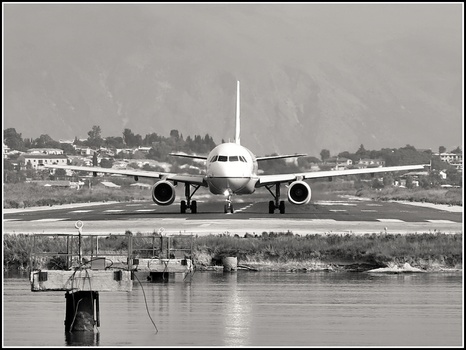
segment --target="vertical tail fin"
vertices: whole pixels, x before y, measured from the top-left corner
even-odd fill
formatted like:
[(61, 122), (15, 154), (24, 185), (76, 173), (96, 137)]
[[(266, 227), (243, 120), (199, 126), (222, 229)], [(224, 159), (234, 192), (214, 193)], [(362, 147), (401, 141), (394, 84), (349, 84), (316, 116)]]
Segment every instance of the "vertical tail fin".
[(237, 95), (236, 114), (236, 125), (235, 142), (236, 144), (240, 144), (240, 83), (241, 82), (237, 81)]

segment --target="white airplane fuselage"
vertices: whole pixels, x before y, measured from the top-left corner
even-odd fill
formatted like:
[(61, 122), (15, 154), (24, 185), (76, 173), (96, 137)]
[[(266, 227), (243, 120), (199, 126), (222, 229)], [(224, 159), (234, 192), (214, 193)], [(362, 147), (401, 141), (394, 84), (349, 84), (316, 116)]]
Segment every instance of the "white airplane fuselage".
[(206, 171), (206, 179), (210, 192), (214, 194), (250, 194), (254, 192), (256, 183), (258, 180), (257, 174), (258, 166), (256, 159), (252, 152), (246, 148), (236, 143), (223, 143), (214, 148), (209, 154), (207, 158)]

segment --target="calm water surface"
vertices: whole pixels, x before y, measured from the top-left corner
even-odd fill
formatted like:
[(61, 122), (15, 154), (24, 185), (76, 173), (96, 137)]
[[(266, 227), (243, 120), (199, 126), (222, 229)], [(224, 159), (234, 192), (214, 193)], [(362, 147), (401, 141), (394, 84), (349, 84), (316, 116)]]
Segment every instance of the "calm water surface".
[(316, 272), (312, 273), (283, 273), (238, 271), (233, 273), (215, 272), (196, 272), (189, 283), (173, 277), (169, 283), (134, 283), (133, 292), (100, 292), (100, 326), (96, 332), (77, 332), (70, 334), (64, 332), (65, 292), (31, 292), (28, 278), (4, 278), (3, 305), (3, 346), (77, 346), (81, 345), (102, 346), (463, 346), (463, 273), (385, 274)]

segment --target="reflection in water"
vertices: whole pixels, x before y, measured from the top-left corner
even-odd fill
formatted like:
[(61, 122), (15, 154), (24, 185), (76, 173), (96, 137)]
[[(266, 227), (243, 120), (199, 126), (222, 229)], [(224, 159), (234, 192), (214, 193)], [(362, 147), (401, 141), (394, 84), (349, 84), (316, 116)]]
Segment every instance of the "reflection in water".
[[(28, 279), (4, 279), (3, 298), (3, 336), (4, 346), (105, 346), (147, 347), (186, 346), (208, 347), (217, 346), (330, 346), (334, 347), (377, 346), (460, 346), (462, 342), (463, 273), (390, 274), (340, 273), (319, 272), (313, 273), (288, 273), (236, 271), (237, 272), (196, 272), (191, 282), (172, 280), (168, 283), (135, 283), (131, 292), (105, 292), (100, 295), (100, 332), (74, 332), (63, 337), (65, 302), (64, 292), (50, 292), (32, 293)], [(148, 315), (148, 311), (158, 327), (157, 333)]]
[(225, 302), (226, 306), (224, 319), (225, 323), (224, 327), (225, 331), (224, 336), (225, 346), (244, 346), (249, 344), (250, 314), (250, 305), (246, 295), (243, 294), (238, 286), (237, 281), (238, 276), (237, 272), (224, 272), (223, 276), (225, 280), (227, 290), (225, 292), (226, 298)]
[(75, 331), (73, 332), (65, 332), (65, 337), (66, 345), (71, 346), (98, 346), (100, 339), (100, 333), (93, 331)]

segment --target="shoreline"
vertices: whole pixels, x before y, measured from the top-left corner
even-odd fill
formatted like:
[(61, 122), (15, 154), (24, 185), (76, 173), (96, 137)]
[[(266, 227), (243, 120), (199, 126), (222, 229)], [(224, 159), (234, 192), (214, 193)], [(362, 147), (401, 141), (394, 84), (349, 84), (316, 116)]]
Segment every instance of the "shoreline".
[[(295, 273), (330, 272), (330, 273), (347, 272), (367, 273), (388, 274), (415, 273), (436, 273), (463, 272), (462, 264), (458, 264), (454, 267), (450, 267), (437, 261), (426, 261), (422, 259), (418, 259), (418, 261), (404, 262), (389, 262), (385, 264), (373, 264), (361, 262), (351, 262), (347, 263), (335, 262), (325, 262), (314, 260), (304, 261), (300, 262), (296, 261), (291, 261), (279, 263), (263, 261), (264, 262), (238, 262), (237, 270), (247, 270), (257, 272), (272, 272)], [(224, 271), (223, 266), (201, 266), (196, 266), (196, 271)]]

